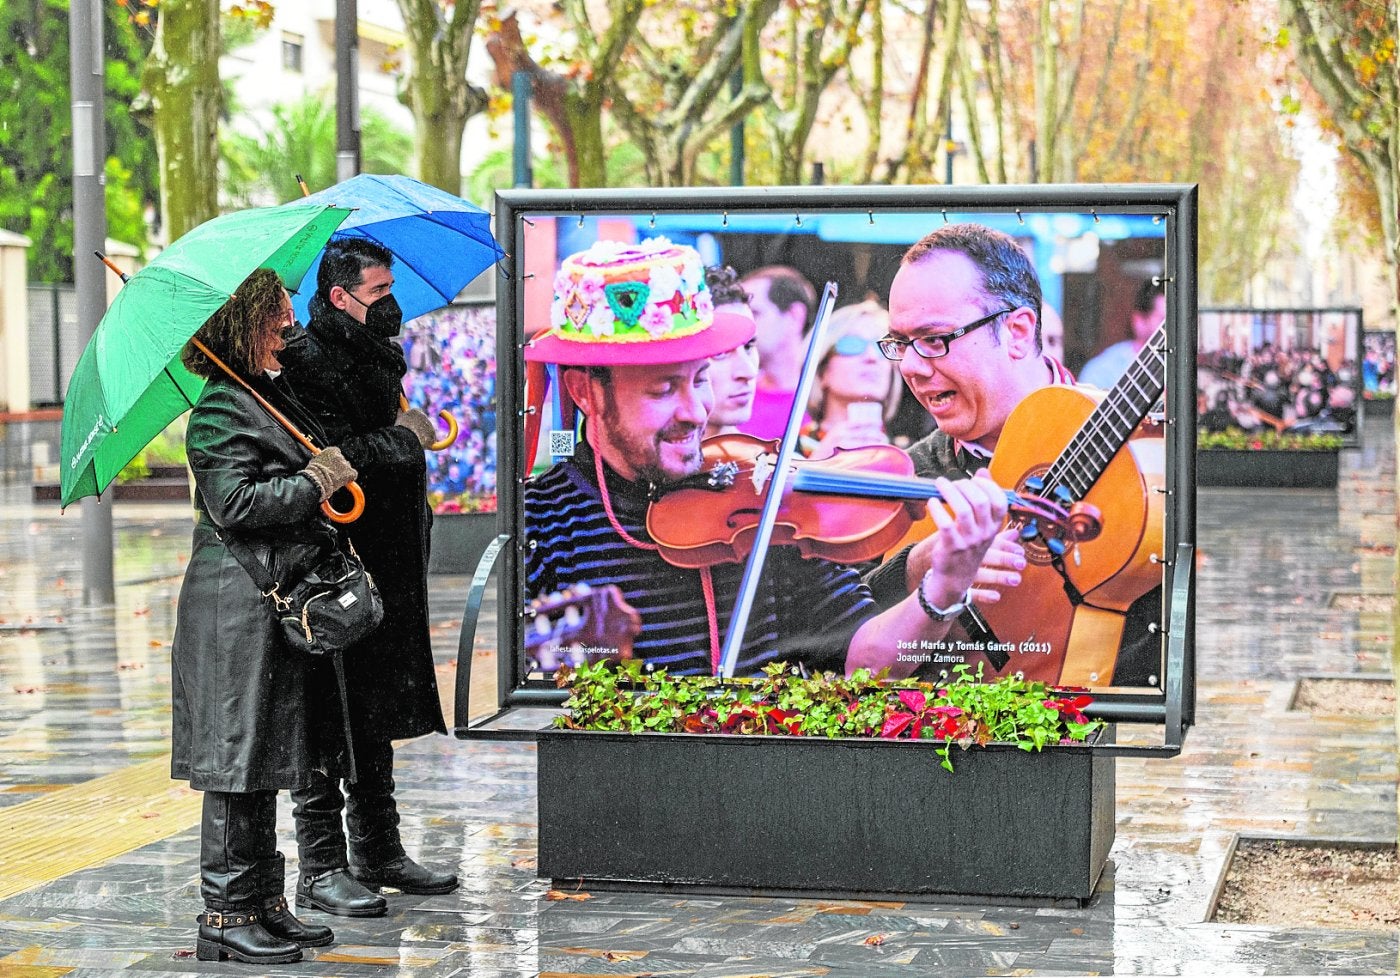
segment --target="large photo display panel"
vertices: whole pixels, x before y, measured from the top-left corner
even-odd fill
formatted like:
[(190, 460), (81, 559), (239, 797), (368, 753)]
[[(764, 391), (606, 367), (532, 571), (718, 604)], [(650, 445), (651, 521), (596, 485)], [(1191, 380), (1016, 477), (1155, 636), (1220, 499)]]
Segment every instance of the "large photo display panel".
[[(558, 664), (597, 658), (635, 658), (675, 673), (714, 673), (744, 571), (745, 546), (763, 502), (764, 464), (785, 428), (812, 321), (825, 283), (837, 288), (790, 481), (733, 675), (751, 678), (772, 662), (847, 672), (858, 665), (937, 680), (963, 665), (987, 678), (1014, 673), (1059, 684), (1157, 694), (1163, 689), (1163, 568), (1176, 542), (1168, 534), (1165, 399), (1169, 338), (1179, 313), (1167, 303), (1169, 218), (1160, 208), (1136, 212), (1121, 209), (887, 210), (786, 213), (751, 210), (585, 213), (522, 209), (514, 230), (526, 399), (517, 434), (526, 461), (517, 528), (522, 636), (517, 669), (526, 682), (546, 684)], [(934, 527), (924, 500), (856, 499), (867, 477), (965, 476), (980, 467), (1015, 497), (1008, 520), (1026, 561), (1016, 587), (977, 580), (966, 609), (910, 585), (908, 567)], [(1015, 249), (1014, 280), (979, 289), (949, 274), (899, 273), (910, 246), (942, 227)], [(944, 355), (929, 359), (906, 341), (903, 360), (884, 356), (880, 339), (916, 340), (955, 332)], [(754, 319), (752, 341), (737, 333), (701, 342), (738, 302)], [(1015, 401), (994, 439), (975, 429), (1010, 397)], [(1044, 366), (1044, 383), (1024, 397), (1023, 361)], [(704, 483), (727, 461), (740, 473), (720, 489)], [(835, 502), (813, 488), (834, 472), (840, 480)], [(815, 505), (817, 523), (841, 513), (841, 530), (801, 522)], [(1101, 378), (1094, 385), (1075, 381), (1087, 367)], [(978, 355), (995, 347), (1008, 361)]]
[(1366, 364), (1379, 360), (1380, 349), (1363, 351), (1362, 312), (1355, 308), (1314, 309), (1204, 308), (1199, 311), (1198, 342), (1198, 425), (1203, 432), (1226, 432), (1334, 435), (1351, 447), (1359, 444), (1358, 411), (1365, 392)]

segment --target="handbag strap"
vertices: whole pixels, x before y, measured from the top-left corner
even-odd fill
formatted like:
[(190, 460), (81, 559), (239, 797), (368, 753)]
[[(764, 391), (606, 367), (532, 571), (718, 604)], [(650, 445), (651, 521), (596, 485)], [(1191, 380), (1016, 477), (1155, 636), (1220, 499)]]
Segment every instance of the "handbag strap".
[(290, 608), (290, 602), (279, 594), (279, 585), (268, 569), (245, 543), (234, 534), (226, 534), (222, 529), (216, 529), (215, 534), (226, 548), (250, 576), (264, 598), (270, 598), (280, 612)]

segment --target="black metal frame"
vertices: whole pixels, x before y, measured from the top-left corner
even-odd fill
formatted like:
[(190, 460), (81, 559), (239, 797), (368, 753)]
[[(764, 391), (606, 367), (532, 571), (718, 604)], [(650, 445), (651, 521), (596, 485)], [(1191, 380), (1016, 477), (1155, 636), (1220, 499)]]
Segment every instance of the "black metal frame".
[[(1195, 547), (1196, 333), (1197, 187), (1183, 184), (936, 187), (713, 188), (537, 191), (515, 190), (497, 192), (495, 235), (506, 253), (497, 297), (498, 501), (502, 537), (486, 552), (476, 574), (464, 619), (458, 674), (458, 737), (530, 738), (527, 731), (493, 732), (491, 723), (518, 708), (559, 706), (565, 693), (521, 677), (517, 652), (523, 645), (523, 612), (520, 598), (522, 553), (519, 537), (525, 466), (520, 428), (524, 416), (523, 299), (517, 249), (526, 213), (550, 212), (560, 217), (710, 212), (716, 214), (841, 212), (863, 214), (926, 212), (933, 224), (948, 213), (999, 213), (1074, 212), (1096, 216), (1116, 214), (1152, 215), (1165, 221), (1165, 291), (1168, 299), (1167, 444), (1167, 493), (1164, 567), (1167, 606), (1166, 667), (1161, 694), (1107, 693), (1098, 696), (1092, 711), (1108, 720), (1164, 725), (1163, 745), (1104, 747), (1115, 754), (1176, 754), (1194, 717), (1195, 669), (1193, 556)], [(498, 628), (500, 711), (481, 723), (469, 726), (465, 720), (475, 619), (494, 566), (499, 597)]]
[[(1356, 423), (1351, 436), (1343, 436), (1343, 448), (1360, 448), (1362, 443), (1362, 417), (1363, 385), (1361, 374), (1361, 364), (1365, 350), (1365, 326), (1363, 309), (1356, 306), (1279, 307), (1275, 306), (1211, 306), (1199, 307), (1197, 311), (1197, 325), (1201, 314), (1212, 313), (1287, 314), (1298, 315), (1356, 313), (1357, 327), (1354, 353), (1356, 373), (1352, 383), (1357, 409)], [(1199, 348), (1199, 329), (1197, 329), (1197, 343)]]

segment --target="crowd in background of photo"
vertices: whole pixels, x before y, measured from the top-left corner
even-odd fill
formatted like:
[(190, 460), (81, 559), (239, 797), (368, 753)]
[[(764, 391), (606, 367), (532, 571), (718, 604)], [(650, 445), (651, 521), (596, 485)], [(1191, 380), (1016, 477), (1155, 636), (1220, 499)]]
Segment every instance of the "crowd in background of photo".
[(1360, 310), (1204, 310), (1200, 311), (1197, 396), (1200, 428), (1213, 433), (1234, 429), (1246, 432), (1271, 429), (1277, 433), (1356, 435), (1357, 399), (1362, 390), (1365, 368), (1358, 370), (1357, 355), (1360, 345)]
[(428, 451), (429, 500), (436, 514), (496, 511), (496, 414), (494, 401), (496, 377), (495, 338), (496, 317), (494, 304), (453, 305), (410, 321), (401, 337), (409, 369), (404, 385), (409, 404), (435, 418), (445, 409), (457, 419), (460, 429), (457, 440), (445, 451)]
[(1392, 331), (1367, 331), (1364, 335), (1364, 354), (1362, 366), (1363, 396), (1370, 399), (1395, 397), (1396, 391), (1396, 336)]

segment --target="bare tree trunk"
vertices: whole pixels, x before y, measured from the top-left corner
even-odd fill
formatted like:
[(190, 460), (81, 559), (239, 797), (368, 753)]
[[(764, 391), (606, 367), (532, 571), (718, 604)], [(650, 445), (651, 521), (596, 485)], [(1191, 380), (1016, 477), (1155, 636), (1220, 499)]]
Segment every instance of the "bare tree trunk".
[(862, 100), (868, 135), (867, 147), (859, 169), (858, 182), (865, 185), (872, 182), (879, 159), (879, 153), (882, 140), (882, 114), (884, 102), (884, 68), (885, 46), (884, 3), (878, 0), (873, 7), (873, 25), (871, 34), (872, 52), (872, 77), (868, 97)]
[(143, 72), (143, 86), (151, 105), (157, 153), (160, 165), (160, 199), (163, 230), (167, 241), (172, 241), (218, 213), (218, 123), (222, 92), (217, 66), (222, 46), (218, 0), (166, 0), (160, 5), (154, 45)]
[(400, 100), (412, 111), (415, 121), (414, 147), (418, 178), (456, 195), (461, 191), (461, 144), (466, 121), (486, 108), (487, 94), (466, 80), (472, 36), (480, 8), (480, 0), (457, 0), (446, 10), (438, 0), (398, 0), (408, 39), (410, 69)]

